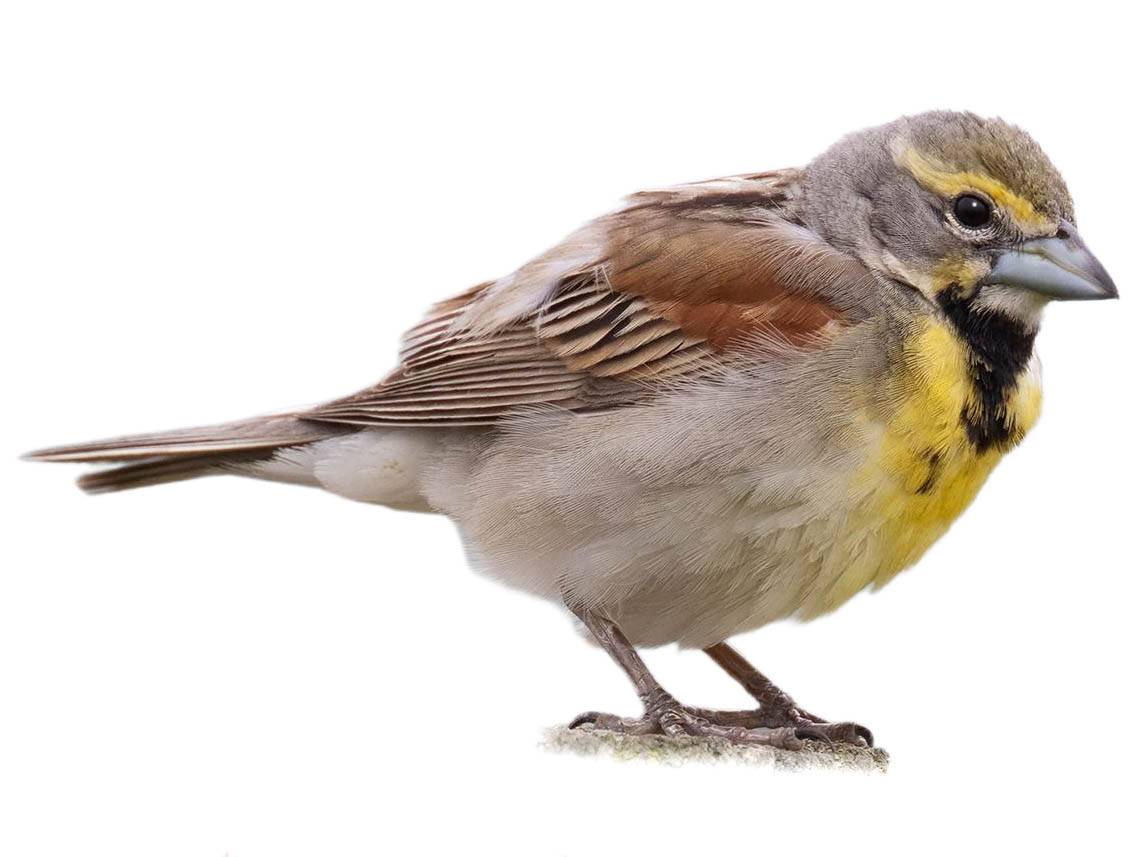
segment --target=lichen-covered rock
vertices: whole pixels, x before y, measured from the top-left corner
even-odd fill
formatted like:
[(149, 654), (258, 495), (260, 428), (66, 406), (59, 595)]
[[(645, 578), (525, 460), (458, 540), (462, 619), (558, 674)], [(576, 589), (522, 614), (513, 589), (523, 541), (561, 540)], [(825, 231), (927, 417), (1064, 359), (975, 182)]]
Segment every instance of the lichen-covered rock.
[(736, 744), (720, 738), (683, 737), (677, 738), (660, 735), (627, 735), (586, 726), (575, 729), (560, 726), (548, 729), (542, 745), (553, 751), (589, 755), (608, 754), (619, 760), (644, 760), (674, 765), (690, 762), (714, 762), (731, 761), (782, 770), (827, 769), (842, 769), (883, 773), (888, 769), (889, 755), (883, 748), (864, 748), (846, 744), (827, 745), (811, 741), (804, 750), (792, 751), (764, 746)]

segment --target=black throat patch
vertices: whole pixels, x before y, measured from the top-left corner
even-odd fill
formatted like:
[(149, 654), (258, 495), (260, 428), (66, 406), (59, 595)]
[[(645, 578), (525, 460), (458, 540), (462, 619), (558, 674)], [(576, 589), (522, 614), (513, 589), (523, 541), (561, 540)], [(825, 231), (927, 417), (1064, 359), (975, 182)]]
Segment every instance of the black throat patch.
[(961, 420), (968, 438), (980, 452), (995, 448), (1007, 448), (1020, 440), (1008, 412), (1008, 398), (1031, 357), (1036, 333), (1020, 322), (994, 310), (978, 311), (973, 308), (971, 299), (961, 298), (959, 287), (954, 284), (937, 293), (937, 301), (957, 333), (969, 347), (970, 354), (968, 372), (977, 396), (978, 407), (966, 406), (961, 415)]

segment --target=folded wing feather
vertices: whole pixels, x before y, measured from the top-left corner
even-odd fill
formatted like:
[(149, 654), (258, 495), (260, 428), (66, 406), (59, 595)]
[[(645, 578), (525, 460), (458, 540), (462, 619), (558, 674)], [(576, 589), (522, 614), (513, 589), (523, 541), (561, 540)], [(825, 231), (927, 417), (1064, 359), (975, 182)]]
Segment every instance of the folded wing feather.
[(403, 338), (399, 367), (377, 385), (314, 409), (192, 429), (133, 436), (42, 450), (28, 457), (50, 461), (129, 462), (123, 466), (86, 475), (80, 483), (90, 491), (116, 490), (203, 475), (271, 459), (282, 449), (303, 446), (359, 427), (492, 425), (524, 407), (544, 405), (579, 411), (619, 407), (659, 393), (679, 379), (692, 378), (738, 356), (763, 361), (771, 354), (809, 352), (870, 311), (871, 277), (858, 261), (831, 248), (786, 214), (787, 191), (798, 175), (795, 170), (722, 179), (636, 194), (624, 209), (593, 221), (556, 247), (501, 280), (482, 284), (438, 305)]
[(783, 218), (781, 208), (793, 171), (721, 179), (636, 195), (624, 209), (594, 221), (560, 245), (504, 279), (483, 284), (438, 305), (404, 337), (398, 369), (374, 387), (298, 415), (304, 419), (367, 426), (490, 425), (522, 407), (546, 404), (575, 411), (613, 406), (654, 394), (657, 385), (706, 370), (745, 342), (765, 340), (792, 349), (812, 349), (862, 315), (860, 296), (870, 275), (857, 260), (834, 250), (807, 230)]

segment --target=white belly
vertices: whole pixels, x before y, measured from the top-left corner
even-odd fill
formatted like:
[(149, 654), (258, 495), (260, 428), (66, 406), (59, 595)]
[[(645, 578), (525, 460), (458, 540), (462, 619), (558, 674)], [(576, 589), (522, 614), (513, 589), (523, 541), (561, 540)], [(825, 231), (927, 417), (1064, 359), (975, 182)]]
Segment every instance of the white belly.
[(702, 399), (690, 419), (675, 406), (668, 418), (657, 407), (635, 414), (554, 420), (550, 430), (529, 422), (526, 432), (487, 444), (455, 445), (421, 482), (428, 502), (457, 521), (474, 567), (509, 584), (554, 600), (573, 599), (614, 619), (635, 644), (649, 646), (675, 642), (701, 647), (794, 613), (814, 587), (826, 585), (820, 572), (848, 516), (846, 480), (857, 465), (856, 457), (821, 448), (819, 436), (788, 431), (775, 420), (752, 442), (741, 433), (710, 424), (709, 401)]

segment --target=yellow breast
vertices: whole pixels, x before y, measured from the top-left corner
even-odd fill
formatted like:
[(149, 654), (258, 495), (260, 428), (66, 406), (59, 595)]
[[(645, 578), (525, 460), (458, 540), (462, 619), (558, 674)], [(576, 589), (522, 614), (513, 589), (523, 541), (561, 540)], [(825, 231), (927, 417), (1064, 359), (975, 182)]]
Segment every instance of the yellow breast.
[(1006, 407), (1012, 431), (1009, 445), (980, 450), (968, 438), (961, 418), (965, 411), (979, 406), (971, 378), (966, 347), (952, 331), (933, 320), (925, 320), (905, 343), (902, 363), (891, 382), (893, 406), (887, 419), (869, 419), (871, 457), (855, 474), (850, 490), (851, 510), (842, 533), (830, 555), (826, 572), (833, 581), (814, 602), (803, 605), (801, 616), (808, 618), (834, 609), (869, 584), (880, 586), (917, 560), (967, 507), (1008, 447), (1019, 441), (1039, 416), (1041, 395), (1037, 370), (1027, 368), (1007, 396)]

